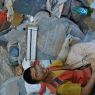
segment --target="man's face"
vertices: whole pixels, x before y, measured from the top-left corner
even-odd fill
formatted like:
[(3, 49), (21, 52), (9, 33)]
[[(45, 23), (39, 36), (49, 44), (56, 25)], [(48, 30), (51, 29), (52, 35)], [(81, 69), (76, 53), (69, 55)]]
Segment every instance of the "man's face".
[(42, 66), (39, 62), (40, 61), (37, 61), (33, 63), (30, 69), (32, 78), (36, 80), (42, 81), (41, 80), (45, 79), (45, 78), (48, 74), (48, 69)]

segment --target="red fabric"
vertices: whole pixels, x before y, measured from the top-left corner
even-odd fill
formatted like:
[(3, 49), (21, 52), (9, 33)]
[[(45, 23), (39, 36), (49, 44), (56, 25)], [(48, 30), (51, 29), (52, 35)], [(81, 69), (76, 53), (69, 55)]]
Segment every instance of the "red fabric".
[[(82, 85), (82, 86), (86, 85), (89, 80), (91, 76), (91, 70), (88, 66), (88, 68), (86, 68), (82, 70), (67, 70), (59, 76), (57, 78), (61, 80), (63, 82), (67, 81), (71, 81), (73, 83), (78, 83)], [(51, 85), (53, 84), (46, 84), (49, 89), (54, 93), (56, 92), (56, 89)], [(58, 69), (56, 65), (56, 69), (54, 66), (54, 68), (52, 67), (51, 66), (49, 70), (53, 71), (54, 69), (54, 71), (59, 69), (59, 66)], [(62, 69), (62, 68), (61, 67), (61, 69)]]
[(86, 68), (82, 70), (79, 70), (67, 71), (62, 74), (58, 77), (62, 82), (63, 80), (63, 82), (68, 80), (69, 81), (73, 82), (74, 83), (79, 83), (83, 86), (86, 85), (91, 76), (91, 72), (90, 68)]
[(46, 89), (46, 85), (43, 83), (41, 83), (41, 88), (39, 92), (39, 95), (43, 95), (45, 93)]
[(5, 11), (1, 11), (0, 14), (0, 27), (6, 20), (7, 22), (7, 12)]
[(86, 85), (89, 80), (91, 76), (91, 69), (90, 68), (86, 68), (82, 70), (78, 70), (74, 71), (73, 76), (74, 76), (73, 81), (74, 82), (79, 83), (84, 86), (85, 85)]
[(53, 66), (48, 68), (50, 72), (51, 71), (55, 71), (59, 70), (63, 70), (65, 69), (61, 66)]
[[(89, 67), (81, 70), (67, 70), (61, 74), (61, 75), (56, 78), (60, 79), (62, 82), (69, 81), (70, 81), (74, 83), (78, 83), (82, 85), (82, 86), (86, 85), (89, 80), (91, 76), (91, 70)], [(50, 84), (45, 83), (47, 84), (45, 85), (46, 84), (42, 84), (41, 87), (39, 94), (42, 95), (44, 95), (42, 94), (46, 91), (46, 85), (52, 90), (50, 91), (55, 92), (56, 92), (56, 89)], [(53, 66), (49, 68), (50, 71), (54, 71), (60, 70), (64, 69), (59, 66)], [(39, 61), (36, 61), (35, 64), (39, 64)]]

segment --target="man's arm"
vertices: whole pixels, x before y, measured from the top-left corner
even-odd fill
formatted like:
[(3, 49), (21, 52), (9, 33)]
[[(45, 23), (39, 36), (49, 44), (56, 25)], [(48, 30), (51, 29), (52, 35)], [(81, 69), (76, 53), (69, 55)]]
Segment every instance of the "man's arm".
[(91, 78), (88, 82), (86, 86), (82, 89), (82, 91), (81, 95), (90, 95), (91, 92), (95, 84), (95, 72), (93, 72)]
[(82, 89), (81, 95), (90, 95), (91, 92), (95, 84), (95, 62), (93, 62), (92, 64), (91, 62), (92, 74), (92, 75), (86, 86)]

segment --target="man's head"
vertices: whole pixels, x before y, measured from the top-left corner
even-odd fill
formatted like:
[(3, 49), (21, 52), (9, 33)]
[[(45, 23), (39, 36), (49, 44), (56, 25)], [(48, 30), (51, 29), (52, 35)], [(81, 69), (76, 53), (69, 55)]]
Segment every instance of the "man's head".
[(35, 84), (40, 82), (41, 81), (42, 81), (47, 77), (48, 73), (48, 69), (44, 68), (39, 62), (40, 61), (35, 61), (31, 66), (31, 67), (24, 71), (23, 77), (25, 81), (31, 84)]

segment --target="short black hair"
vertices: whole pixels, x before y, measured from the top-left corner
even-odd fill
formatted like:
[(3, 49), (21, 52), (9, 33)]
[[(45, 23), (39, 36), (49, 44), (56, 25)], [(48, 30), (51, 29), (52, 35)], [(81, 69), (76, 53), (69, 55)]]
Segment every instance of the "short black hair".
[(34, 84), (39, 83), (39, 81), (32, 79), (30, 68), (29, 68), (25, 70), (23, 76), (24, 80), (28, 83), (30, 84)]

